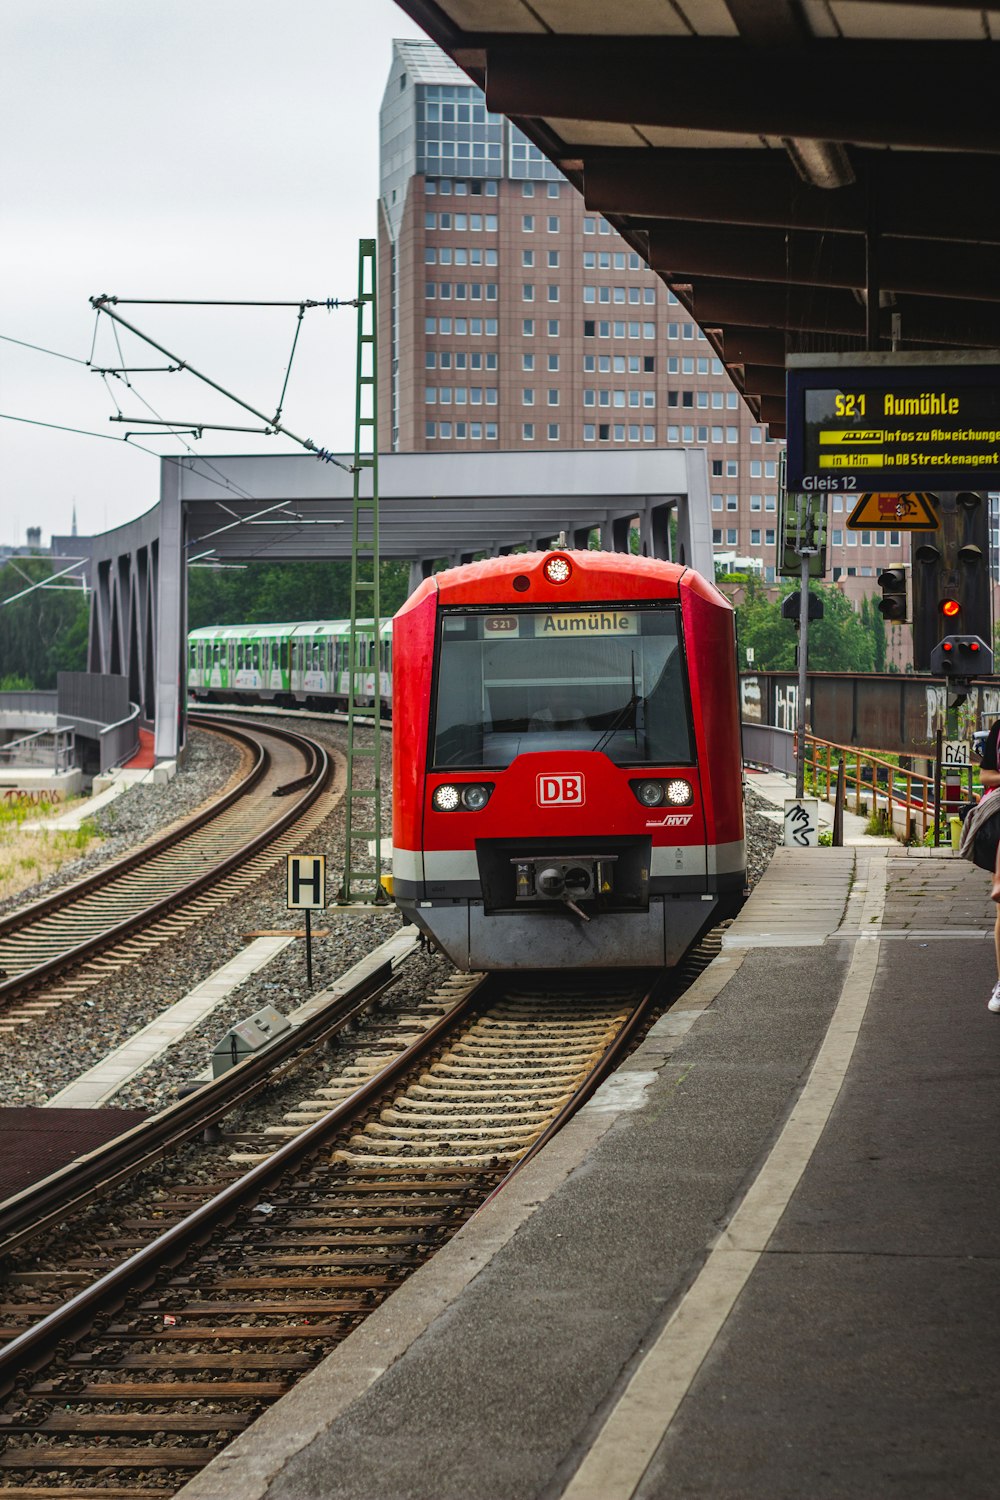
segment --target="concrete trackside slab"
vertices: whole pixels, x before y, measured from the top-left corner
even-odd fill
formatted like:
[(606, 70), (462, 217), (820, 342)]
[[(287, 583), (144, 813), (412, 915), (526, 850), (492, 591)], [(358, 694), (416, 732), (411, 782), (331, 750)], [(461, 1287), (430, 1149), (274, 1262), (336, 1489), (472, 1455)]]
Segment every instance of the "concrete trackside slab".
[(533, 1163), (314, 1372), (180, 1492), (188, 1500), (320, 1500), (467, 1500), (474, 1495), (500, 1500), (558, 1494), (611, 1409), (636, 1362), (694, 1276), (716, 1234), (746, 1190), (781, 1126), (821, 1043), (849, 962), (849, 944), (831, 944), (820, 963), (811, 948), (848, 907), (855, 869), (852, 851), (796, 851), (798, 894), (808, 887), (805, 870), (824, 882), (823, 900), (800, 910), (797, 942), (763, 948), (728, 946), (680, 1004), (658, 1023), (625, 1066)]

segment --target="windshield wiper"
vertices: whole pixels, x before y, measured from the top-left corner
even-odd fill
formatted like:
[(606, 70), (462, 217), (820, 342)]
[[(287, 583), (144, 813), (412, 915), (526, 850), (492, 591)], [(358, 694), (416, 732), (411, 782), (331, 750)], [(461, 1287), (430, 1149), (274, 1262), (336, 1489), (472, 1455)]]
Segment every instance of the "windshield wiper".
[(631, 653), (631, 694), (629, 699), (613, 718), (611, 723), (592, 748), (594, 752), (601, 752), (620, 729), (628, 727), (628, 717), (630, 713), (635, 745), (638, 749), (638, 706), (645, 704), (645, 698), (639, 695), (636, 690), (635, 661), (634, 649)]

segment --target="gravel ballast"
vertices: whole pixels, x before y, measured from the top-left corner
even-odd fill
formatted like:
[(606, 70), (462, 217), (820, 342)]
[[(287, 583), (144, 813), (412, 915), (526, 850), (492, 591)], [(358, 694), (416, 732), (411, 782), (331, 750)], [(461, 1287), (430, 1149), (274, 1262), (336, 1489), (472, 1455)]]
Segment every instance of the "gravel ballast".
[[(65, 1001), (44, 1028), (30, 1023), (0, 1038), (0, 1105), (40, 1105), (181, 998), (244, 947), (248, 933), (300, 926), (286, 907), (284, 862), (246, 892), (150, 955), (141, 963), (120, 969), (75, 1001)], [(285, 1015), (307, 1001), (304, 944), (297, 940), (236, 989), (201, 1025), (176, 1043), (107, 1102), (123, 1107), (157, 1109), (169, 1102), (178, 1086), (205, 1068), (213, 1048), (230, 1026), (267, 1003)], [(139, 786), (122, 795), (104, 814), (116, 855), (197, 807), (229, 780), (239, 763), (239, 752), (219, 737), (195, 730), (187, 766), (166, 786)], [(314, 941), (314, 989), (324, 988), (402, 926), (394, 907), (370, 914), (350, 915), (327, 911), (314, 924), (330, 934)], [(758, 813), (765, 804), (755, 791), (747, 790), (747, 841), (750, 884), (758, 881), (781, 837), (776, 824)], [(343, 805), (339, 798), (325, 822), (308, 838), (309, 852), (327, 852), (334, 873), (343, 859)], [(346, 731), (342, 724), (321, 717), (300, 720), (302, 731), (344, 751)], [(383, 823), (387, 836), (391, 823), (388, 764), (383, 765)], [(444, 959), (433, 959), (435, 976), (451, 972)], [(385, 735), (383, 760), (389, 760), (389, 735)], [(77, 876), (88, 860), (75, 864)]]

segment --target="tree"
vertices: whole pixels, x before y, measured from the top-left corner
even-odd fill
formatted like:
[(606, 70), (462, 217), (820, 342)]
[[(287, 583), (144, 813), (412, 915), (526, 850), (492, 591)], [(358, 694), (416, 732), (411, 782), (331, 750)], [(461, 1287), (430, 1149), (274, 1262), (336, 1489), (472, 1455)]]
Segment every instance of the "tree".
[[(809, 623), (809, 669), (816, 671), (872, 672), (874, 662), (874, 639), (839, 588), (810, 584), (810, 590), (824, 600), (824, 619)], [(769, 602), (764, 588), (754, 576), (747, 576), (743, 601), (737, 608), (737, 625), (742, 667), (747, 646), (753, 649), (755, 669), (794, 672), (796, 665), (797, 629), (793, 622), (782, 617), (780, 602)]]
[(57, 670), (86, 670), (88, 606), (83, 592), (38, 588), (21, 598), (13, 598), (33, 583), (49, 577), (53, 571), (50, 559), (39, 557), (20, 557), (0, 566), (0, 674), (17, 676), (34, 689), (54, 689)]
[(886, 672), (887, 655), (886, 623), (873, 596), (865, 595), (861, 603), (860, 616), (863, 627), (871, 633), (873, 649), (873, 672)]
[[(252, 563), (241, 569), (193, 568), (189, 570), (188, 604), (189, 628), (260, 623), (291, 623), (308, 620), (333, 620), (350, 618), (350, 563), (344, 559), (313, 562)], [(408, 565), (395, 561), (383, 561), (380, 573), (380, 606), (383, 617), (391, 617), (405, 600), (408, 586)]]

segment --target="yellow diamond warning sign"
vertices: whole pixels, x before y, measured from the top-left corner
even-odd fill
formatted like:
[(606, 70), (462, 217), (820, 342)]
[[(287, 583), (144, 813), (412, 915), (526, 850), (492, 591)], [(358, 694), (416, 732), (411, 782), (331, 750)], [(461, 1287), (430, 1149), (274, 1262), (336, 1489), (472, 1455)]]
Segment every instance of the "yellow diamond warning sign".
[(900, 530), (938, 530), (939, 523), (931, 495), (923, 492), (874, 492), (863, 494), (845, 522), (845, 528), (857, 530), (874, 528)]

